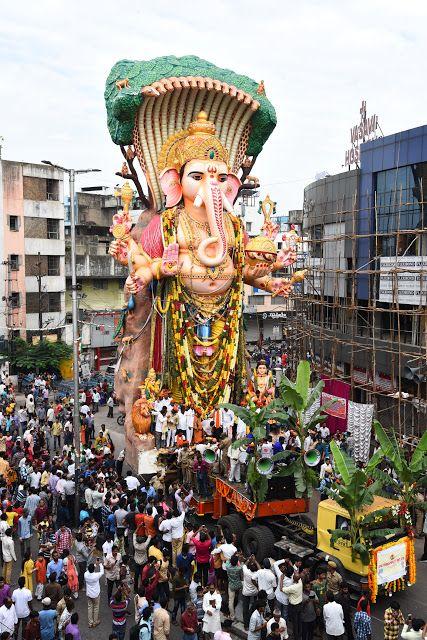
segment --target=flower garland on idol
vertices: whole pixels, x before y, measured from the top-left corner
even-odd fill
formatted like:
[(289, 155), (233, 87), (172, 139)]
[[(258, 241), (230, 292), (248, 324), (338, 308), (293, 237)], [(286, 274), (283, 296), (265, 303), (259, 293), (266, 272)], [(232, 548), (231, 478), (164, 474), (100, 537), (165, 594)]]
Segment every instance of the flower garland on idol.
[[(244, 240), (241, 221), (233, 216), (232, 220), (236, 241), (234, 260), (236, 274), (226, 298), (226, 308), (221, 318), (222, 330), (219, 337), (201, 341), (196, 334), (197, 319), (188, 316), (188, 293), (183, 287), (179, 277), (171, 280), (166, 303), (163, 308), (158, 302), (157, 307), (159, 311), (170, 314), (174, 347), (174, 361), (176, 373), (179, 378), (183, 402), (188, 406), (192, 406), (199, 415), (208, 415), (218, 403), (229, 401), (234, 378), (238, 354), (240, 325), (242, 312), (243, 292)], [(163, 231), (166, 246), (175, 241), (177, 214), (177, 209), (162, 213)], [(214, 353), (209, 359), (209, 364), (201, 364), (200, 359), (194, 356), (193, 343), (216, 347)]]

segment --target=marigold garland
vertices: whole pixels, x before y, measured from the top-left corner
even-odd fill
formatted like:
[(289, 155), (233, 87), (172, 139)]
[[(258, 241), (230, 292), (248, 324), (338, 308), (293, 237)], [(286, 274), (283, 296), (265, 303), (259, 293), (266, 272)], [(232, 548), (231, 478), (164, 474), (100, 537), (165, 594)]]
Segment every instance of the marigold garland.
[[(226, 299), (226, 313), (221, 321), (224, 322), (221, 335), (214, 340), (200, 341), (196, 335), (197, 320), (188, 318), (185, 302), (186, 297), (179, 277), (172, 278), (167, 293), (166, 303), (163, 307), (158, 296), (156, 303), (157, 309), (166, 315), (171, 326), (171, 336), (173, 340), (173, 358), (175, 374), (180, 381), (183, 402), (194, 408), (199, 415), (208, 414), (219, 403), (229, 401), (236, 371), (242, 311), (243, 295), (244, 240), (242, 226), (239, 219), (232, 217), (232, 221), (236, 240), (234, 259), (236, 273)], [(177, 209), (172, 209), (162, 214), (164, 242), (166, 246), (176, 241)], [(193, 343), (209, 346), (216, 344), (216, 349), (208, 363), (202, 363), (193, 355)]]
[[(405, 537), (395, 541), (391, 542), (375, 548), (370, 551), (371, 558), (368, 573), (368, 584), (371, 595), (371, 601), (375, 604), (378, 595), (377, 572), (377, 556), (378, 552), (385, 550), (393, 546), (401, 543), (405, 543), (406, 547), (407, 577), (408, 586), (415, 583), (416, 579), (416, 561), (414, 543), (413, 537)], [(405, 577), (382, 585), (385, 592), (389, 593), (399, 591), (405, 589)]]

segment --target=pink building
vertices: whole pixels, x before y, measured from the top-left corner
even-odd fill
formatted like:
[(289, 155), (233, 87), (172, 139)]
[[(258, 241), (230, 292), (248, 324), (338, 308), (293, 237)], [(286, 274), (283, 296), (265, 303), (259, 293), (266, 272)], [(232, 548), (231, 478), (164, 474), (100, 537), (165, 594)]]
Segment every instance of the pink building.
[(0, 318), (0, 337), (10, 338), (18, 335), (29, 340), (40, 335), (61, 335), (65, 317), (65, 261), (63, 183), (63, 173), (48, 166), (0, 160), (0, 216), (2, 226), (0, 236), (0, 255), (2, 270), (2, 304)]

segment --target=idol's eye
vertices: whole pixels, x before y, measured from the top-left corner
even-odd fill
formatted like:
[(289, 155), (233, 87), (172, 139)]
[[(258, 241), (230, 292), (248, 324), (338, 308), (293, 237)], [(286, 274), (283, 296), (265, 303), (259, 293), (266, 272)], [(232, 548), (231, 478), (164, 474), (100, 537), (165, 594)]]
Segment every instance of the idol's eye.
[(190, 177), (196, 181), (198, 181), (202, 180), (203, 176), (203, 174), (199, 172), (191, 172), (189, 175), (188, 173), (189, 177)]
[(218, 178), (219, 182), (223, 183), (226, 182), (228, 177), (227, 174), (220, 174)]

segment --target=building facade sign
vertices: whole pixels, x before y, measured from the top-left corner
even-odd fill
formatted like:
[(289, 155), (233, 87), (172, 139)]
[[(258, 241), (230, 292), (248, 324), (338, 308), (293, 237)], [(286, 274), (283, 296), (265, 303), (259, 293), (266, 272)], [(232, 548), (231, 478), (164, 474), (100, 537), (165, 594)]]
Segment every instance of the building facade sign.
[(423, 305), (427, 304), (427, 256), (402, 256), (400, 257), (386, 257), (380, 258), (380, 273), (379, 302), (397, 303), (415, 305)]
[(287, 319), (287, 314), (284, 312), (263, 312), (262, 315), (263, 320), (271, 319), (276, 320), (283, 320)]
[(360, 109), (361, 118), (360, 123), (353, 126), (350, 131), (351, 148), (345, 152), (345, 166), (349, 166), (359, 163), (360, 155), (360, 143), (365, 142), (376, 135), (376, 131), (379, 127), (378, 120), (378, 115), (373, 115), (367, 118), (366, 111), (366, 101), (363, 101)]

